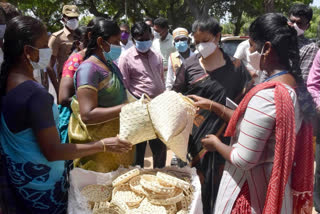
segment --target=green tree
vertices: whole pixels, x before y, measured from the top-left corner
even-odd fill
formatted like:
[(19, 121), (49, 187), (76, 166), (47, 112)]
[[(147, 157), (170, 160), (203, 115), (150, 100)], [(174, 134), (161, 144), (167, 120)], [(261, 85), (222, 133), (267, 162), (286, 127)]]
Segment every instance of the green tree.
[(309, 28), (305, 33), (305, 36), (309, 38), (317, 38), (318, 40), (320, 39), (318, 30), (320, 23), (320, 7), (312, 7), (313, 11), (313, 17), (310, 23), (311, 24)]
[(63, 5), (68, 3), (71, 1), (65, 0), (22, 0), (24, 1), (18, 0), (11, 0), (7, 2), (9, 2), (14, 5), (25, 14), (27, 15), (31, 14), (35, 16), (41, 20), (45, 23), (47, 27), (49, 32), (54, 32), (62, 28), (62, 24), (60, 22), (62, 16), (61, 14)]

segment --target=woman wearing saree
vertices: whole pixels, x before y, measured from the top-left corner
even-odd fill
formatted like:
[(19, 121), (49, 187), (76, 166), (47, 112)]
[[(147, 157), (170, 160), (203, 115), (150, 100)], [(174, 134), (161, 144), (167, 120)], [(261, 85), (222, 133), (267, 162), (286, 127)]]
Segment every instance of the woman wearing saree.
[[(212, 134), (223, 133), (225, 126), (225, 113), (219, 109), (215, 111), (215, 105), (226, 105), (226, 97), (238, 102), (252, 78), (243, 65), (236, 67), (232, 62), (232, 58), (226, 55), (218, 46), (220, 39), (222, 29), (217, 21), (213, 18), (205, 18), (195, 21), (192, 27), (197, 49), (199, 53), (188, 58), (177, 73), (176, 81), (173, 87), (173, 90), (184, 93), (186, 95), (194, 94), (212, 100), (216, 104), (211, 107), (215, 114), (207, 110), (200, 110), (197, 114), (194, 123), (192, 134), (189, 140), (189, 146), (188, 150), (192, 158), (192, 164), (197, 167), (198, 172), (202, 181), (202, 197), (204, 213), (212, 213), (225, 160), (217, 152), (204, 152), (201, 143), (201, 139), (208, 134)], [(223, 142), (228, 144), (230, 139), (228, 138), (222, 138)]]
[[(73, 99), (71, 106), (73, 112), (71, 116), (68, 130), (69, 138), (71, 143), (82, 143), (107, 137), (116, 136), (119, 132), (119, 115), (121, 108), (127, 100), (126, 90), (123, 85), (121, 73), (113, 61), (117, 59), (121, 53), (120, 41), (121, 33), (119, 26), (113, 21), (102, 18), (96, 21), (88, 35), (89, 41), (85, 56), (85, 60), (79, 67), (74, 77), (75, 83), (76, 95)], [(109, 152), (92, 155), (74, 161), (75, 166), (90, 170), (101, 172), (107, 172), (115, 170), (121, 165), (127, 166), (132, 164), (134, 160), (134, 149), (127, 153), (123, 154)]]
[[(228, 110), (228, 116), (232, 116), (225, 134), (232, 137), (230, 146), (223, 143), (214, 135), (207, 135), (202, 141), (203, 146), (210, 151), (217, 151), (227, 160), (220, 185), (215, 207), (215, 213), (273, 213), (312, 213), (313, 164), (312, 129), (310, 122), (314, 114), (313, 102), (311, 96), (307, 91), (303, 82), (299, 65), (299, 52), (297, 44), (297, 35), (295, 29), (288, 25), (286, 17), (280, 14), (270, 13), (258, 17), (251, 25), (249, 29), (250, 43), (250, 62), (255, 69), (264, 70), (268, 75), (268, 79), (248, 92), (234, 112)], [(197, 100), (196, 105), (203, 108), (209, 108), (211, 101), (197, 97), (193, 97)]]
[(73, 76), (74, 78), (74, 74), (82, 62), (85, 54), (87, 43), (87, 28), (83, 26), (78, 28), (74, 32), (74, 41), (71, 50), (71, 54), (68, 59), (64, 64), (59, 89), (59, 101), (58, 99), (59, 107), (58, 105), (59, 111), (59, 132), (61, 141), (65, 143), (69, 143), (68, 136), (68, 127), (71, 111), (70, 105), (72, 100), (73, 95), (75, 94)]
[[(5, 197), (12, 196), (8, 200), (16, 206), (16, 213), (32, 214), (53, 213), (66, 213), (69, 183), (67, 177), (68, 168), (65, 161), (74, 159), (105, 151), (126, 152), (131, 149), (131, 143), (122, 141), (117, 138), (100, 139), (99, 141), (92, 141), (82, 145), (66, 144), (61, 143), (57, 129), (58, 123), (58, 108), (54, 103), (53, 98), (42, 85), (36, 82), (33, 76), (33, 70), (45, 67), (49, 62), (51, 51), (48, 47), (48, 36), (45, 25), (35, 18), (24, 16), (19, 16), (12, 19), (7, 25), (3, 46), (4, 60), (1, 67), (0, 80), (0, 91), (1, 95), (0, 106), (1, 113), (0, 120), (0, 144), (1, 160), (5, 170), (8, 188), (0, 188), (0, 191), (11, 189), (10, 193), (6, 192)], [(9, 211), (13, 213), (14, 208)]]

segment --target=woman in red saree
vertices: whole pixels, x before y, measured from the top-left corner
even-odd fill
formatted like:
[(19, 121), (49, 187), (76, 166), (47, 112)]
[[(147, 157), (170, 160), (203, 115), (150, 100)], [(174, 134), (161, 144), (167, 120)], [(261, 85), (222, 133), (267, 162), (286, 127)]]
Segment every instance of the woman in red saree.
[[(268, 79), (251, 90), (243, 99), (235, 111), (223, 107), (223, 111), (230, 119), (225, 135), (232, 137), (230, 146), (225, 145), (214, 135), (208, 135), (202, 139), (202, 143), (206, 150), (219, 152), (227, 161), (221, 181), (215, 206), (215, 213), (273, 213), (312, 213), (313, 167), (312, 129), (309, 121), (313, 114), (313, 103), (303, 83), (299, 66), (299, 51), (297, 45), (297, 35), (295, 30), (287, 24), (287, 20), (282, 14), (270, 13), (258, 17), (251, 25), (249, 30), (250, 42), (250, 63), (259, 70), (264, 70), (268, 75)], [(199, 107), (210, 109), (212, 102), (192, 95)]]

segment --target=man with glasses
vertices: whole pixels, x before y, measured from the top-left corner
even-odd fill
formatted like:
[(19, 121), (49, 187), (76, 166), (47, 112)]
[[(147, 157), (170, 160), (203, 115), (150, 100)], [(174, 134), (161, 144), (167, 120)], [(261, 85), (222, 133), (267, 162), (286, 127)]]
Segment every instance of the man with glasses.
[(175, 81), (176, 77), (176, 74), (186, 59), (195, 54), (191, 51), (190, 46), (190, 38), (188, 37), (188, 33), (187, 29), (178, 27), (180, 28), (176, 28), (173, 32), (173, 35), (174, 45), (177, 51), (170, 54), (168, 61), (168, 69), (166, 79), (166, 88), (167, 90), (171, 90)]
[(290, 8), (289, 13), (289, 20), (288, 24), (293, 27), (294, 27), (297, 32), (298, 38), (298, 46), (300, 54), (300, 66), (303, 78), (305, 83), (306, 83), (308, 76), (310, 70), (315, 56), (317, 52), (318, 48), (316, 44), (304, 36), (304, 32), (310, 27), (310, 22), (312, 19), (313, 13), (312, 9), (308, 6), (303, 4), (295, 4)]

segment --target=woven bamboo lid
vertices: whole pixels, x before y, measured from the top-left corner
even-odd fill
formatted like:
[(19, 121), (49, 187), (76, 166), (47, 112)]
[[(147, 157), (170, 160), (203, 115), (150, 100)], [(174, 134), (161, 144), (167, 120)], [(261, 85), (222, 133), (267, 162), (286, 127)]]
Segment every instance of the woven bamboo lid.
[(81, 194), (86, 197), (87, 201), (94, 204), (96, 202), (102, 202), (109, 201), (111, 197), (111, 190), (107, 186), (101, 185), (88, 185), (81, 190)]

